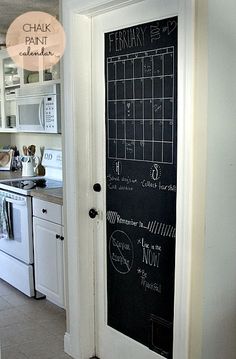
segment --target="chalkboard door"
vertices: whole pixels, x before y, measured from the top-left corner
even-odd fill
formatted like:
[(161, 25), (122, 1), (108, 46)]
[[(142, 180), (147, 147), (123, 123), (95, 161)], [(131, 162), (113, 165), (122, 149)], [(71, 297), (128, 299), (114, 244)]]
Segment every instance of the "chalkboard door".
[(94, 18), (93, 38), (94, 138), (95, 153), (94, 178), (102, 183), (102, 192), (95, 195), (97, 206), (103, 213), (103, 221), (98, 222), (96, 246), (97, 250), (96, 285), (97, 305), (96, 309), (97, 329), (97, 356), (103, 359), (131, 359), (173, 358), (174, 296), (176, 220), (177, 116), (177, 59), (178, 18), (177, 1), (171, 0), (167, 5), (160, 1), (149, 0)]

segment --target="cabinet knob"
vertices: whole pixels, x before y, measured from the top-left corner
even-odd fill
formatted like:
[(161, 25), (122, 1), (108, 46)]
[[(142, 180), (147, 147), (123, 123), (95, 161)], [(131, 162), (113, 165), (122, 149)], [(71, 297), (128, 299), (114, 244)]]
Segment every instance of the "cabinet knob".
[(63, 241), (64, 240), (64, 236), (60, 236), (61, 241)]
[(61, 236), (58, 234), (56, 234), (56, 239), (60, 239)]
[(43, 207), (42, 212), (43, 213), (47, 213), (47, 209), (44, 209)]

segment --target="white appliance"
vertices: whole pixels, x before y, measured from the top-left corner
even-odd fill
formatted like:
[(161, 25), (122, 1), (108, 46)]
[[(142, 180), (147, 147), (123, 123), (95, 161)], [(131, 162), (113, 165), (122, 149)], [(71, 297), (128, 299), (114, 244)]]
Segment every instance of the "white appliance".
[(0, 183), (0, 195), (5, 198), (5, 201), (9, 203), (12, 232), (12, 238), (9, 239), (5, 233), (0, 233), (0, 277), (24, 293), (29, 296), (37, 296), (37, 292), (35, 291), (34, 278), (33, 249), (32, 212), (32, 200), (31, 193), (32, 189), (36, 189), (41, 186), (46, 189), (62, 187), (62, 155), (61, 150), (57, 150), (45, 149), (42, 163), (47, 173), (45, 177), (22, 178), (11, 180), (5, 180)]
[(26, 87), (20, 88), (16, 90), (16, 127), (18, 131), (23, 132), (57, 133), (61, 133), (61, 117), (60, 94), (60, 84), (54, 84), (52, 85), (45, 85), (30, 87)]

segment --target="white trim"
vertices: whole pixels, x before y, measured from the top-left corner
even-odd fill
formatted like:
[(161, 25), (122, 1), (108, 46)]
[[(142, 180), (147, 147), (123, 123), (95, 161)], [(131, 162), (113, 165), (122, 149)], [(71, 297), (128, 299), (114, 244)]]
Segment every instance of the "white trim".
[(65, 351), (68, 355), (72, 355), (71, 342), (71, 337), (69, 333), (67, 331), (64, 336), (64, 349)]
[[(66, 252), (67, 258), (68, 298), (68, 307), (67, 330), (70, 336), (70, 354), (75, 358), (88, 358), (94, 355), (94, 314), (93, 305), (94, 299), (93, 276), (93, 266), (92, 257), (93, 247), (91, 230), (87, 223), (89, 219), (88, 214), (91, 193), (90, 188), (90, 183), (84, 183), (80, 175), (83, 171), (86, 178), (90, 178), (90, 168), (88, 164), (90, 156), (90, 122), (83, 119), (90, 119), (91, 106), (90, 102), (91, 84), (91, 50), (90, 46), (91, 40), (90, 36), (91, 20), (84, 16), (77, 15), (73, 12), (69, 12), (64, 20), (69, 22), (67, 35), (68, 39), (74, 39), (67, 42), (67, 50), (64, 57), (64, 83), (65, 87), (64, 96), (64, 110), (65, 116), (64, 131), (64, 164), (65, 194), (64, 207), (67, 244)], [(83, 140), (78, 143), (77, 136), (80, 130), (84, 133)], [(79, 156), (85, 148), (87, 156), (83, 157)], [(76, 68), (76, 73), (70, 70)]]
[(109, 12), (114, 10), (120, 8), (133, 4), (144, 1), (146, 0), (103, 0), (96, 6), (91, 8), (91, 6), (83, 8), (83, 9), (79, 11), (80, 15), (95, 16)]
[(183, 54), (184, 60), (179, 58), (182, 66), (178, 66), (178, 143), (177, 166), (177, 191), (176, 252), (175, 283), (174, 338), (174, 343), (173, 352), (179, 353), (173, 358), (189, 359), (189, 334), (190, 312), (191, 269), (191, 243), (192, 221), (192, 194), (193, 150), (193, 120), (194, 60), (194, 0), (182, 0), (181, 4), (179, 18), (179, 35), (185, 37), (179, 43), (179, 54)]

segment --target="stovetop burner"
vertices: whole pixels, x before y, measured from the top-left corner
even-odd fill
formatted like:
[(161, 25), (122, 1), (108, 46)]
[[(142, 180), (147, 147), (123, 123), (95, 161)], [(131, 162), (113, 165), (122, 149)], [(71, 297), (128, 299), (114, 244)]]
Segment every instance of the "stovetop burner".
[(47, 189), (57, 188), (62, 187), (62, 182), (60, 181), (47, 178), (32, 178), (24, 179), (20, 178), (22, 179), (17, 179), (9, 181), (5, 181), (1, 183), (0, 184), (0, 188), (14, 192), (22, 194), (29, 194), (32, 189), (42, 188)]
[[(24, 190), (32, 189), (36, 187), (45, 188), (47, 186), (47, 182), (46, 179), (38, 179), (34, 180), (21, 180), (19, 183), (19, 188), (26, 189)], [(18, 185), (18, 181), (15, 185), (14, 183), (14, 187), (17, 187)]]

